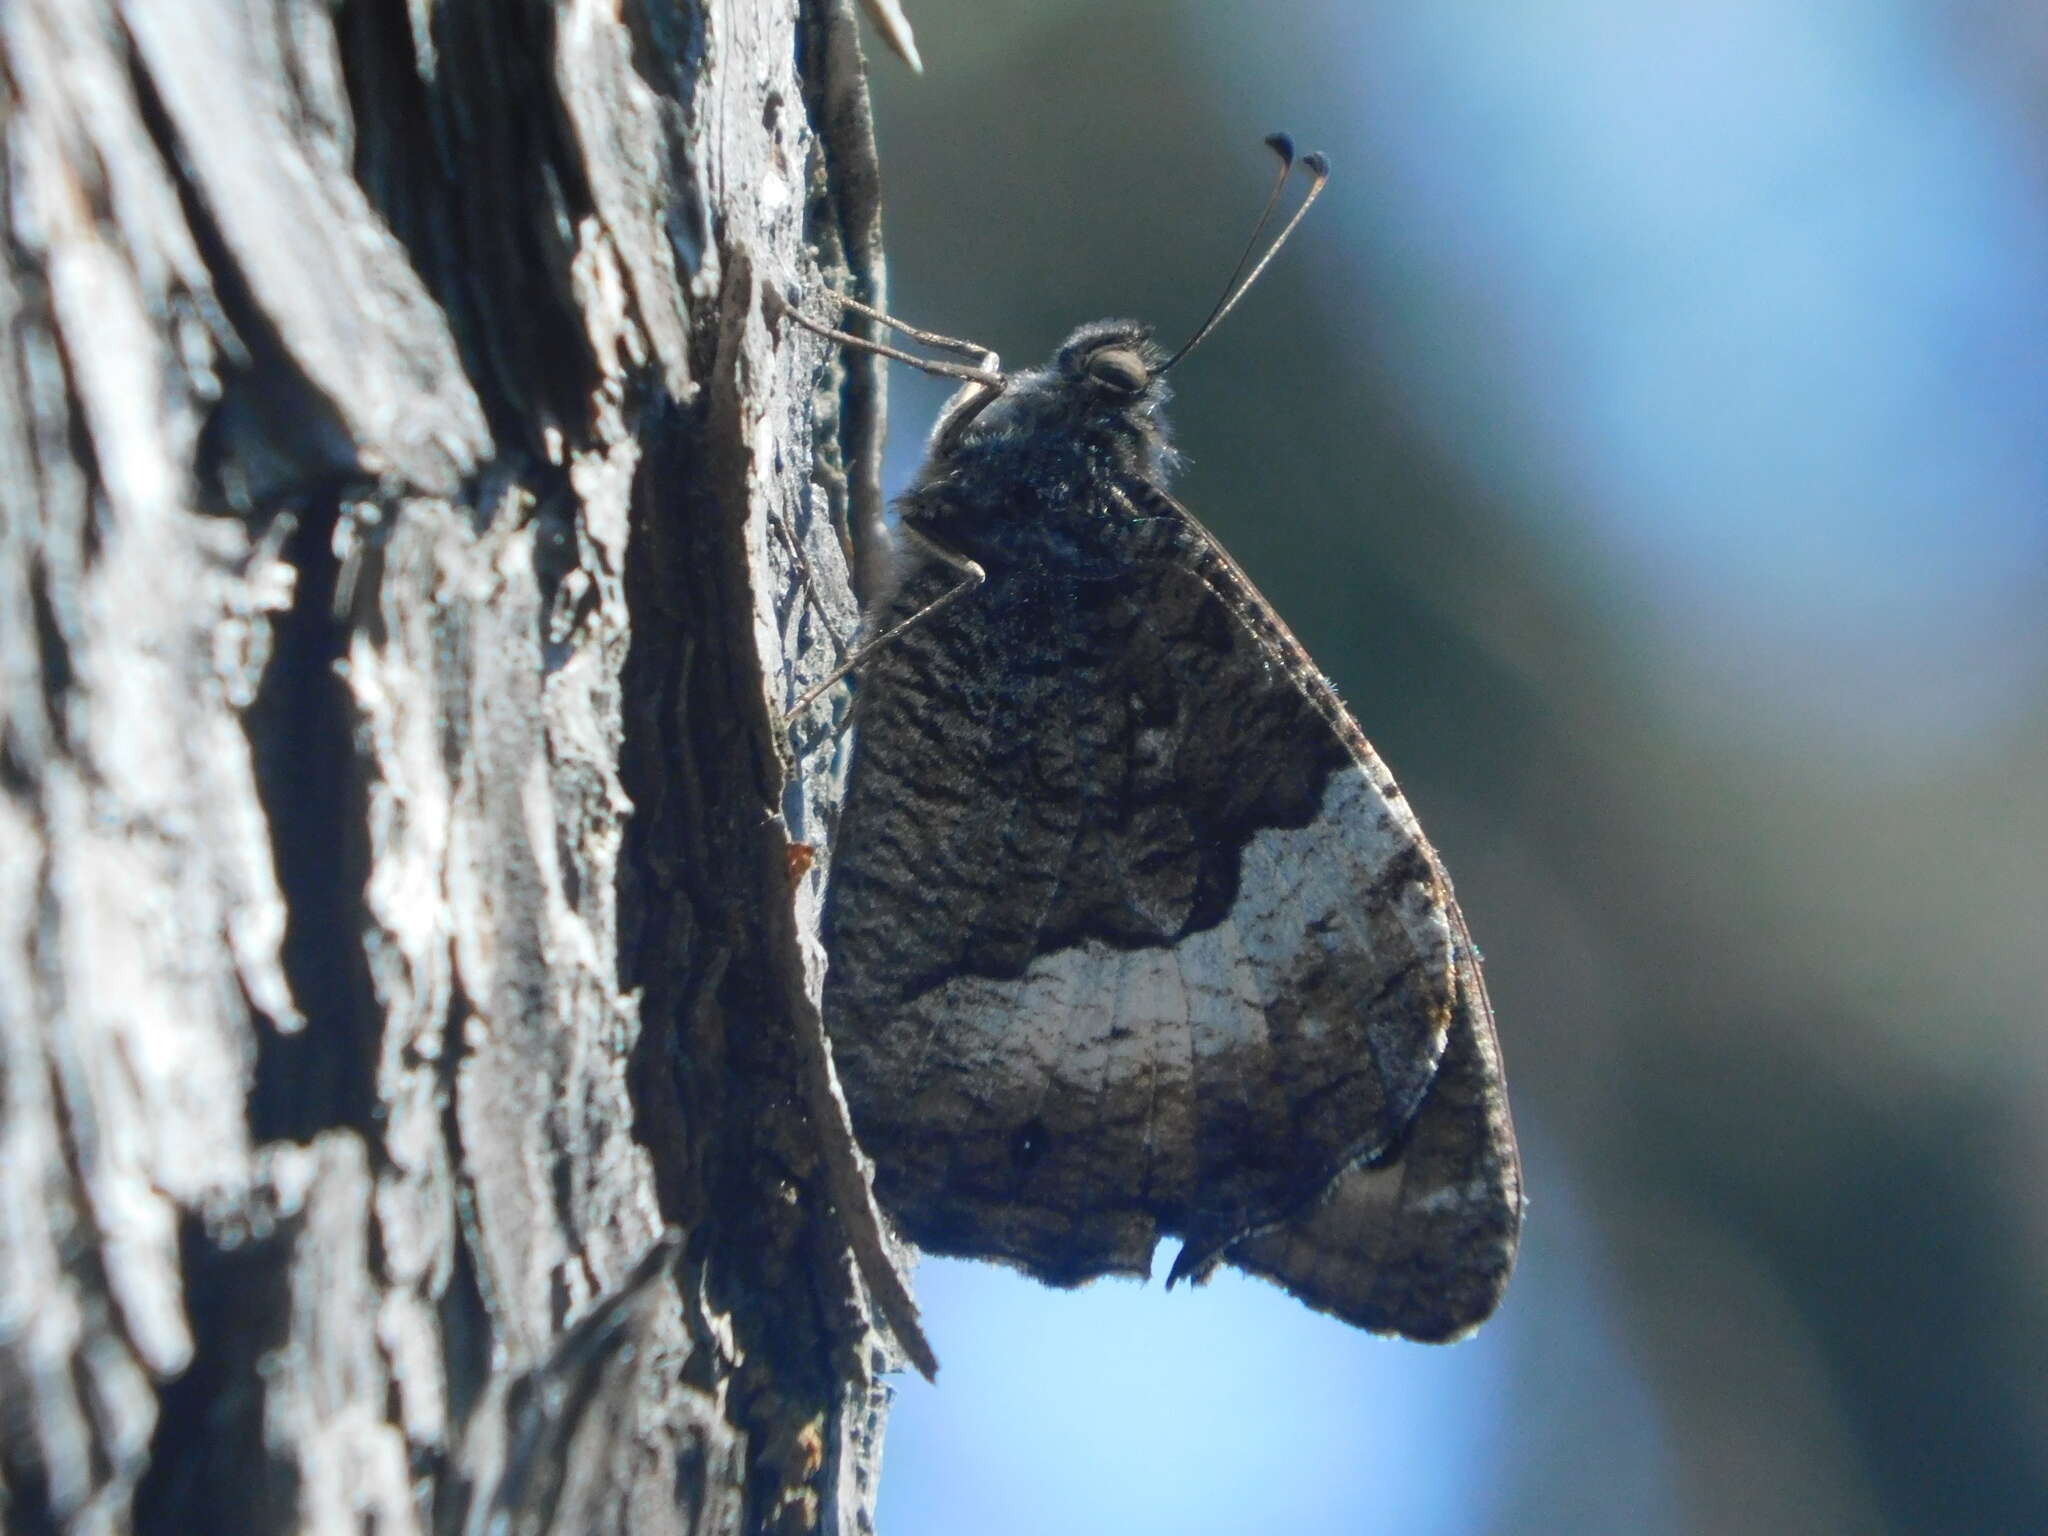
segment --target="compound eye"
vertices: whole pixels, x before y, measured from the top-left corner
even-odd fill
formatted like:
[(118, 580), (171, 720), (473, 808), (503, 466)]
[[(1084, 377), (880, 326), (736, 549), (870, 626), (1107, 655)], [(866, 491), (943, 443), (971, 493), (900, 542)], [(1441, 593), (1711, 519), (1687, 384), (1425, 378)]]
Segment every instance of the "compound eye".
[(1141, 392), (1150, 382), (1149, 371), (1137, 353), (1126, 348), (1107, 347), (1090, 354), (1084, 369), (1089, 377), (1120, 393), (1133, 394)]

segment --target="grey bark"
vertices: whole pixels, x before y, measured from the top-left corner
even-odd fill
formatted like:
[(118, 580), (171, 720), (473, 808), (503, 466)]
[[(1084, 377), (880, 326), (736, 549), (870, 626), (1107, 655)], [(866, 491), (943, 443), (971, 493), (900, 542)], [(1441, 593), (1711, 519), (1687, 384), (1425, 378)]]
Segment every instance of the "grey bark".
[(0, 9), (4, 349), (0, 406), (0, 1513), (9, 1532), (380, 1530), (852, 1531), (869, 1527), (883, 1410), (876, 1373), (919, 1345), (839, 1104), (817, 1018), (816, 918), (834, 784), (828, 720), (783, 732), (778, 716), (853, 628), (845, 528), (874, 517), (879, 374), (770, 321), (761, 287), (830, 283), (880, 298), (874, 172), (858, 46), (844, 0), (5, 0)]

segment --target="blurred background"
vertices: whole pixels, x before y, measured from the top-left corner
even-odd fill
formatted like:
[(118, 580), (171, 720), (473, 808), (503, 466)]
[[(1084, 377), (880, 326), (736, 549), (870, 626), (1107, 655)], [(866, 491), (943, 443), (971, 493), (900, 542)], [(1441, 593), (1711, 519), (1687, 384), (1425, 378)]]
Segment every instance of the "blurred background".
[[(1471, 1342), (1440, 1350), (1363, 1336), (1254, 1281), (1051, 1292), (993, 1266), (927, 1261), (920, 1280), (941, 1381), (900, 1384), (879, 1512), (885, 1532), (2048, 1532), (2048, 431), (2048, 12), (2031, 3), (1492, 0), (1129, 0), (907, 0), (927, 69), (915, 79), (870, 36), (896, 311), (1034, 364), (1080, 319), (1133, 314), (1176, 343), (1214, 298), (1266, 190), (1273, 128), (1332, 156), (1333, 187), (1254, 296), (1176, 377), (1184, 498), (1240, 558), (1336, 682), (1443, 850), (1487, 959), (1523, 1144), (1530, 1204), (1521, 1268), (1499, 1317)], [(895, 370), (891, 483), (902, 485), (944, 389)]]

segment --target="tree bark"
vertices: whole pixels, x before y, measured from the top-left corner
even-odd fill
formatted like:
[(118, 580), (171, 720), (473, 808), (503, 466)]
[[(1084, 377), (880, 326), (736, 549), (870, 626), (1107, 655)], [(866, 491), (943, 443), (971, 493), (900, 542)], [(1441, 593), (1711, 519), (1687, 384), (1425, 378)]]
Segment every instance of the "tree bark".
[(376, 1530), (852, 1531), (870, 1528), (887, 1367), (924, 1354), (839, 1104), (819, 1023), (816, 921), (836, 785), (830, 715), (783, 728), (780, 714), (854, 629), (847, 528), (875, 517), (880, 372), (776, 323), (764, 286), (882, 295), (875, 179), (859, 45), (841, 0), (9, 0), (0, 7), (7, 364), (0, 382), (0, 1504), (9, 1532)]

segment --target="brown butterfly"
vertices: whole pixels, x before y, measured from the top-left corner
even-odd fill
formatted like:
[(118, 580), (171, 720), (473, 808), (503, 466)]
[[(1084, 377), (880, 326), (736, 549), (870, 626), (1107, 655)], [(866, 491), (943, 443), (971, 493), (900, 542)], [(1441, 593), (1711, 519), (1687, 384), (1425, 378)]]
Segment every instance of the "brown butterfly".
[(1082, 325), (1042, 369), (1004, 374), (993, 354), (851, 307), (928, 345), (977, 355), (972, 367), (917, 358), (791, 314), (814, 330), (963, 379), (904, 498), (893, 582), (870, 606), (867, 641), (848, 664), (859, 684), (847, 800), (829, 858), (825, 1018), (861, 1144), (876, 1163), (876, 1193), (910, 1238), (931, 1251), (1007, 1261), (1061, 1286), (1109, 1273), (1146, 1274), (1161, 1235), (1184, 1240), (1169, 1279), (1204, 1279), (1220, 1261), (1273, 1279), (1310, 1304), (1364, 1327), (1431, 1341), (1462, 1336), (1493, 1312), (1514, 1262), (1522, 1210), (1519, 1162), (1480, 961), (1442, 865), (1393, 779), (1298, 641), (1214, 537), (1171, 495), (1165, 376), (1228, 314), (1291, 233), (1328, 178), (1321, 156), (1305, 156), (1309, 194), (1240, 283), (1295, 162), (1280, 135), (1281, 171), (1246, 254), (1207, 321), (1170, 357), (1134, 322)]

